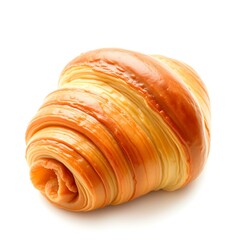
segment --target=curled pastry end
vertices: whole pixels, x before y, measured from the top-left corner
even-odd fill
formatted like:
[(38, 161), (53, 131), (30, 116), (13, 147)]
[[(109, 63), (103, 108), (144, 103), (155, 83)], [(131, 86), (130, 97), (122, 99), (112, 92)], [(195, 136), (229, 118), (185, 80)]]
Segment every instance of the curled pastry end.
[(39, 190), (52, 202), (56, 204), (61, 203), (65, 203), (66, 204), (74, 200), (78, 195), (78, 190), (75, 183), (74, 179), (71, 173), (66, 168), (63, 164), (52, 159), (43, 159), (39, 160), (32, 165), (30, 169), (30, 177), (32, 182), (35, 187)]

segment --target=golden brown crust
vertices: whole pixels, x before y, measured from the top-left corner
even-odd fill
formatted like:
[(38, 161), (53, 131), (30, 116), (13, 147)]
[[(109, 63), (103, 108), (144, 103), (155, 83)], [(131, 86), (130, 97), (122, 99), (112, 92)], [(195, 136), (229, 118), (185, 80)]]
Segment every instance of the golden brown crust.
[[(119, 49), (99, 49), (85, 53), (76, 58), (67, 65), (63, 72), (63, 73), (73, 66), (89, 66), (95, 70), (109, 75), (118, 77), (124, 80), (132, 87), (138, 90), (143, 95), (150, 105), (160, 114), (176, 133), (184, 145), (187, 153), (189, 154), (190, 170), (188, 182), (196, 178), (201, 171), (207, 156), (206, 147), (208, 144), (205, 139), (205, 129), (203, 125), (203, 116), (198, 104), (193, 98), (186, 85), (179, 81), (178, 77), (168, 70), (158, 61), (149, 56), (140, 53)], [(196, 78), (197, 83), (204, 88), (204, 85)]]

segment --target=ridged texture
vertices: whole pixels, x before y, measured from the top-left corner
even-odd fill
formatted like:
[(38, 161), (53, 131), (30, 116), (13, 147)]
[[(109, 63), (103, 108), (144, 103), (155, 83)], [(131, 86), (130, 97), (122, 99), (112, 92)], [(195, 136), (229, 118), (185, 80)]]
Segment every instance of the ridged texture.
[(62, 208), (75, 211), (87, 211), (113, 204), (120, 204), (152, 191), (161, 189), (172, 191), (181, 188), (198, 176), (203, 167), (209, 152), (210, 134), (210, 114), (208, 94), (204, 85), (194, 70), (181, 62), (161, 56), (151, 56), (120, 49), (100, 49), (82, 54), (67, 65), (60, 76), (59, 89), (49, 94), (35, 116), (29, 124), (26, 134), (26, 141), (27, 145), (26, 158), (30, 167), (30, 174), (33, 185), (38, 189), (53, 203)]

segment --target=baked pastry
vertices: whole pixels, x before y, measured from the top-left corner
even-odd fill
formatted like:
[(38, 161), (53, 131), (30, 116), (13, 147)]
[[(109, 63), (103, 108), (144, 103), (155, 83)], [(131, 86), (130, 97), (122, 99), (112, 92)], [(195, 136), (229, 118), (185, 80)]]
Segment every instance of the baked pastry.
[(26, 158), (30, 168), (30, 175), (33, 185), (54, 204), (64, 209), (76, 211), (86, 211), (126, 202), (149, 192), (161, 189), (171, 191), (181, 188), (196, 178), (202, 170), (209, 153), (210, 137), (210, 107), (208, 94), (205, 86), (195, 71), (184, 63), (165, 57), (157, 55), (150, 56), (135, 52), (119, 49), (99, 49), (82, 54), (70, 62), (61, 73), (58, 89), (47, 96), (43, 104), (29, 124), (26, 134)]

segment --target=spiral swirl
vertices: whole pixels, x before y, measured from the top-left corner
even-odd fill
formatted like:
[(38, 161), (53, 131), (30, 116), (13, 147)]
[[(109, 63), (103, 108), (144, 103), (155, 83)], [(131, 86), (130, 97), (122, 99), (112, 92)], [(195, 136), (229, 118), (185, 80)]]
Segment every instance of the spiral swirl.
[(29, 124), (26, 134), (26, 158), (30, 168), (30, 175), (33, 185), (51, 202), (59, 207), (74, 211), (86, 211), (126, 202), (149, 192), (161, 189), (171, 191), (181, 188), (197, 177), (201, 171), (209, 153), (210, 135), (210, 116), (209, 99), (206, 88), (194, 70), (181, 62), (158, 55), (151, 56), (120, 49), (99, 49), (82, 54), (68, 64), (61, 74), (58, 89), (47, 96), (43, 104)]

